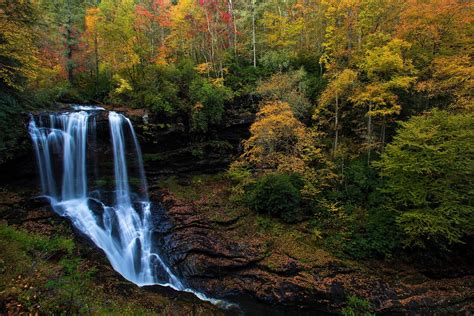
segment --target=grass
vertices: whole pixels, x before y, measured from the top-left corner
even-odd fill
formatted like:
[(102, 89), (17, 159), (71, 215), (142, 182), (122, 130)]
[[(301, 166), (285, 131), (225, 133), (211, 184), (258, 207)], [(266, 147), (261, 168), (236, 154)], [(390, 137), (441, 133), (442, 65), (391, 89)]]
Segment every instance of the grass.
[(207, 187), (211, 185), (217, 181), (223, 180), (226, 174), (220, 173), (213, 175), (194, 175), (187, 177), (179, 177), (175, 176), (167, 177), (161, 177), (155, 180), (155, 184), (159, 187), (168, 189), (180, 199), (189, 202), (194, 201), (199, 199), (208, 193), (213, 193), (206, 190)]
[(0, 302), (0, 312), (12, 314), (28, 313), (35, 314), (84, 314), (101, 315), (105, 314), (126, 315), (141, 315), (152, 314), (142, 307), (125, 301), (110, 301), (102, 291), (97, 287), (94, 279), (96, 271), (95, 267), (90, 265), (75, 254), (75, 245), (73, 239), (62, 236), (49, 237), (27, 231), (0, 223)]

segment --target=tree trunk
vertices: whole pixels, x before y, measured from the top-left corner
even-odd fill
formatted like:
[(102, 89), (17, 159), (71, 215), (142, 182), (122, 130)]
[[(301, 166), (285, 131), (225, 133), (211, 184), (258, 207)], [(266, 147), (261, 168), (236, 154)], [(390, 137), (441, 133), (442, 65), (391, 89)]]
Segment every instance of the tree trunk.
[(367, 130), (368, 136), (368, 154), (367, 161), (368, 165), (370, 165), (371, 151), (372, 141), (371, 143), (372, 133), (372, 127), (371, 110), (372, 106), (370, 105), (369, 104), (368, 119), (368, 126)]
[(65, 33), (66, 39), (66, 66), (68, 82), (72, 85), (74, 80), (73, 71), (74, 66), (73, 57), (73, 42), (72, 21), (70, 3), (68, 0), (68, 15), (66, 25), (66, 35)]
[(253, 55), (253, 67), (256, 68), (256, 38), (255, 19), (255, 0), (252, 0), (252, 37)]
[(385, 142), (386, 125), (386, 119), (384, 114), (382, 121), (381, 135), (382, 149), (384, 148)]
[(335, 134), (333, 150), (333, 158), (335, 155), (337, 150), (338, 144), (338, 117), (339, 103), (338, 94), (336, 90), (335, 101), (336, 101), (335, 108), (335, 121), (334, 126)]
[(233, 33), (233, 38), (234, 54), (237, 55), (237, 31), (236, 20), (234, 14), (233, 4), (232, 0), (230, 0), (228, 1), (230, 14), (232, 19)]

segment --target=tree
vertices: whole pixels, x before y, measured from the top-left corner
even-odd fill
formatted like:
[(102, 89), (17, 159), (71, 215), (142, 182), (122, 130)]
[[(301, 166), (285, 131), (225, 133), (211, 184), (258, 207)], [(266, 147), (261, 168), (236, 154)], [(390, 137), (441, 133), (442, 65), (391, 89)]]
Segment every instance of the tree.
[(24, 126), (20, 123), (22, 119), (21, 113), (30, 105), (31, 100), (25, 97), (30, 83), (37, 77), (39, 65), (39, 50), (36, 41), (38, 37), (36, 30), (38, 14), (38, 8), (33, 1), (21, 1), (8, 0), (0, 2), (0, 124), (2, 131), (0, 135), (0, 164), (16, 156), (16, 151), (21, 149), (21, 138), (24, 133)]
[(414, 68), (410, 59), (406, 58), (404, 52), (410, 45), (404, 40), (394, 39), (381, 47), (376, 47), (368, 51), (366, 57), (359, 66), (364, 72), (367, 78), (366, 83), (350, 99), (356, 107), (367, 109), (367, 139), (368, 163), (370, 162), (371, 150), (378, 145), (373, 142), (373, 118), (381, 119), (381, 125), (380, 142), (383, 148), (385, 141), (387, 119), (400, 113), (401, 107), (397, 93), (400, 90), (407, 90), (414, 82), (416, 78), (413, 76), (415, 72)]
[(257, 119), (250, 128), (251, 137), (243, 142), (244, 152), (231, 166), (231, 171), (237, 174), (239, 170), (251, 170), (256, 174), (278, 171), (278, 172), (299, 174), (303, 178), (304, 186), (301, 192), (306, 199), (313, 199), (325, 188), (329, 186), (336, 176), (332, 170), (332, 164), (317, 143), (318, 135), (308, 128), (296, 118), (291, 108), (287, 103), (279, 101), (271, 101), (263, 104), (257, 115)]
[(79, 68), (80, 64), (79, 56), (81, 52), (81, 35), (84, 30), (84, 19), (86, 12), (87, 0), (53, 0), (44, 2), (41, 4), (45, 7), (47, 14), (46, 19), (50, 26), (50, 35), (53, 35), (57, 37), (57, 41), (61, 44), (63, 53), (63, 66), (66, 73), (66, 78), (71, 85), (74, 84), (76, 70)]
[(216, 76), (223, 77), (224, 73), (223, 63), (226, 51), (230, 46), (234, 25), (233, 18), (229, 12), (229, 6), (227, 1), (207, 0), (185, 0), (179, 2), (171, 8), (170, 15), (170, 34), (168, 38), (168, 42), (171, 47), (180, 54), (190, 57), (194, 60), (196, 64), (205, 63), (210, 63), (211, 68)]
[(277, 101), (273, 101), (264, 104), (257, 114), (257, 118), (250, 128), (251, 137), (244, 142), (244, 152), (241, 158), (252, 167), (256, 169), (268, 169), (289, 172), (303, 173), (305, 167), (304, 154), (305, 150), (310, 144), (310, 134), (304, 125), (296, 119), (291, 108), (288, 103)]
[(446, 0), (433, 0), (427, 1), (407, 0), (403, 10), (400, 14), (400, 22), (398, 30), (398, 35), (402, 38), (412, 43), (411, 52), (412, 56), (416, 62), (420, 69), (426, 68), (435, 57), (457, 54), (464, 49), (468, 49), (472, 46), (473, 16), (474, 4), (470, 1)]
[(224, 86), (221, 80), (212, 80), (197, 78), (191, 83), (190, 90), (191, 102), (193, 102), (193, 107), (191, 111), (191, 125), (193, 130), (199, 132), (206, 132), (210, 124), (217, 124), (221, 122), (224, 112), (224, 103), (232, 98), (231, 90)]
[(99, 5), (100, 13), (98, 24), (98, 35), (102, 40), (102, 59), (107, 61), (106, 67), (110, 67), (118, 81), (120, 78), (126, 81), (131, 87), (131, 91), (136, 89), (138, 81), (141, 76), (142, 64), (146, 59), (141, 48), (143, 46), (142, 40), (149, 40), (139, 36), (134, 26), (135, 18), (135, 6), (134, 1), (130, 0), (119, 1), (117, 0), (102, 0)]
[(387, 207), (394, 209), (398, 213), (397, 222), (405, 234), (405, 245), (424, 247), (430, 245), (442, 247), (456, 243), (462, 243), (464, 238), (473, 234), (474, 230), (474, 193), (472, 189), (474, 174), (474, 150), (472, 146), (474, 139), (474, 114), (451, 114), (445, 111), (435, 110), (428, 114), (411, 118), (408, 122), (402, 123), (400, 128), (392, 143), (388, 145), (380, 160), (373, 163), (380, 171), (380, 175), (385, 179), (384, 191), (391, 199)]
[(85, 25), (86, 29), (85, 36), (89, 43), (89, 47), (92, 47), (93, 61), (93, 65), (95, 76), (95, 85), (96, 89), (95, 93), (97, 93), (97, 88), (99, 84), (99, 63), (100, 65), (99, 51), (98, 25), (100, 13), (100, 9), (96, 7), (91, 8), (87, 9), (85, 17)]
[(456, 56), (439, 57), (435, 59), (432, 65), (432, 76), (427, 80), (420, 82), (417, 87), (419, 91), (426, 92), (430, 100), (437, 99), (447, 100), (444, 103), (452, 108), (457, 110), (472, 111), (474, 106), (474, 99), (473, 95), (474, 87), (474, 67), (472, 62), (472, 58), (468, 55), (454, 55)]
[(0, 88), (12, 90), (23, 90), (28, 79), (33, 79), (36, 75), (36, 67), (38, 63), (38, 49), (35, 44), (35, 33), (33, 28), (36, 21), (37, 9), (31, 1), (13, 1), (9, 0), (0, 2)]
[(280, 101), (287, 102), (291, 107), (295, 116), (299, 119), (303, 121), (307, 118), (310, 111), (311, 105), (310, 101), (306, 98), (306, 87), (304, 81), (307, 73), (302, 69), (298, 69), (300, 70), (283, 73), (278, 73), (273, 75), (268, 79), (261, 82), (256, 88), (256, 92), (268, 101)]
[(320, 97), (318, 105), (313, 116), (313, 119), (317, 119), (321, 117), (321, 112), (326, 110), (331, 105), (335, 106), (333, 111), (334, 115), (333, 128), (334, 133), (333, 150), (333, 157), (338, 149), (339, 135), (339, 131), (341, 128), (340, 117), (340, 113), (350, 94), (353, 93), (356, 85), (357, 73), (350, 69), (345, 69), (336, 75), (323, 92)]

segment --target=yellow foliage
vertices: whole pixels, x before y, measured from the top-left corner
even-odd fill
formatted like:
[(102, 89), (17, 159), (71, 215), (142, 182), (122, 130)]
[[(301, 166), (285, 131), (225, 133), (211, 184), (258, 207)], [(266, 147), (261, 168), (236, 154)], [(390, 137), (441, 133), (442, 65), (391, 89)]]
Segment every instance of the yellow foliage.
[(120, 94), (128, 92), (133, 90), (129, 82), (118, 75), (114, 75), (114, 80), (117, 81), (117, 88), (115, 89), (115, 93)]
[(328, 186), (337, 177), (332, 170), (332, 163), (328, 161), (323, 151), (315, 145), (318, 135), (296, 119), (288, 103), (277, 101), (273, 101), (264, 104), (258, 113), (256, 120), (250, 129), (251, 135), (249, 139), (243, 142), (244, 152), (238, 160), (232, 164), (231, 170), (250, 168), (259, 172), (267, 170), (272, 171), (289, 172), (301, 174), (305, 182), (305, 186), (302, 192), (305, 196), (315, 196), (324, 188)]
[(198, 102), (194, 105), (193, 110), (195, 111), (199, 111), (204, 108), (204, 105), (200, 102)]
[(356, 72), (350, 69), (345, 69), (336, 75), (334, 79), (330, 81), (326, 88), (321, 95), (319, 101), (319, 106), (327, 106), (330, 104), (334, 103), (336, 98), (338, 98), (338, 102), (341, 102), (346, 95), (351, 92), (353, 87), (355, 86), (358, 75)]
[(100, 15), (100, 8), (94, 7), (90, 8), (89, 7), (86, 11), (85, 20), (85, 25), (87, 30), (92, 30), (96, 29), (97, 25)]
[(369, 108), (367, 115), (374, 117), (381, 117), (388, 116), (400, 113), (401, 107), (398, 101), (398, 96), (393, 93), (384, 87), (386, 86), (382, 84), (373, 83), (368, 85), (362, 90), (351, 98), (351, 100), (356, 106)]
[(472, 62), (472, 58), (468, 55), (457, 55), (459, 56), (440, 57), (435, 59), (433, 63), (433, 76), (429, 80), (421, 82), (417, 85), (417, 90), (429, 93), (429, 97), (434, 98), (440, 96), (451, 96), (451, 108), (471, 111), (474, 110), (474, 67)]
[(193, 68), (200, 74), (207, 74), (212, 70), (212, 66), (211, 63), (207, 62), (208, 63), (203, 63), (199, 64), (195, 67)]
[(2, 19), (1, 28), (0, 53), (0, 58), (10, 60), (16, 61), (11, 63), (0, 62), (0, 81), (2, 81), (8, 86), (15, 89), (22, 90), (22, 86), (18, 84), (17, 79), (18, 75), (22, 76), (29, 80), (35, 79), (37, 75), (38, 54), (38, 50), (34, 43), (34, 36), (32, 30), (13, 20), (4, 17), (2, 12), (0, 12), (0, 16)]
[(256, 122), (250, 127), (251, 136), (248, 140), (244, 141), (244, 153), (241, 158), (257, 169), (272, 169), (285, 171), (302, 172), (304, 168), (304, 164), (302, 156), (304, 140), (307, 135), (305, 126), (295, 118), (291, 109), (288, 103), (276, 101), (264, 104), (260, 111), (258, 112)]
[(224, 85), (224, 79), (223, 77), (219, 77), (217, 78), (211, 78), (210, 80), (213, 85), (217, 87), (223, 87)]
[(267, 43), (270, 47), (275, 47), (284, 48), (293, 46), (297, 43), (298, 37), (303, 30), (303, 21), (300, 17), (292, 20), (290, 16), (286, 15), (277, 14), (270, 12), (265, 12), (263, 16), (262, 23), (264, 27), (267, 31), (265, 39)]

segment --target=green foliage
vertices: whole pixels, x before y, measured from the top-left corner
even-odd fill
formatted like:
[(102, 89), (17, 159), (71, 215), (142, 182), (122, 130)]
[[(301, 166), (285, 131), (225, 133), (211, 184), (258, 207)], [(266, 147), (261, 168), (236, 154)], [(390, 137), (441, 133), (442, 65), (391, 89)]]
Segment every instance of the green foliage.
[(197, 132), (206, 132), (210, 124), (217, 124), (221, 122), (224, 111), (224, 103), (232, 97), (232, 91), (219, 82), (213, 82), (204, 79), (198, 78), (191, 83), (190, 90), (190, 94), (191, 100), (194, 105), (191, 112), (192, 122), (192, 129)]
[(293, 222), (297, 220), (301, 199), (300, 191), (303, 185), (302, 179), (298, 175), (294, 174), (273, 173), (264, 176), (257, 180), (255, 184), (251, 185), (246, 191), (246, 201), (249, 207), (258, 213), (267, 214), (280, 218), (287, 222)]
[(424, 247), (431, 244), (441, 247), (455, 243), (461, 243), (464, 237), (471, 236), (474, 229), (474, 209), (473, 204), (474, 194), (472, 187), (474, 172), (474, 151), (472, 145), (474, 138), (474, 116), (470, 114), (451, 114), (447, 112), (435, 110), (431, 113), (421, 116), (412, 117), (408, 122), (402, 123), (400, 128), (392, 143), (388, 145), (380, 160), (373, 163), (380, 171), (385, 180), (384, 192), (390, 198), (387, 206), (397, 212), (397, 222), (404, 233), (404, 241), (406, 245)]
[(401, 232), (395, 221), (396, 215), (392, 210), (384, 207), (384, 198), (379, 189), (383, 184), (375, 169), (366, 163), (365, 155), (351, 161), (346, 162), (340, 184), (329, 191), (325, 191), (325, 197), (336, 207), (334, 212), (327, 212), (318, 227), (335, 229), (329, 233), (326, 243), (332, 250), (342, 256), (356, 259), (373, 258), (391, 258), (395, 252), (401, 248)]
[(294, 57), (294, 53), (286, 49), (280, 50), (269, 50), (261, 57), (260, 61), (264, 68), (267, 73), (281, 72), (290, 69), (291, 63), (292, 62), (291, 58)]
[(381, 195), (377, 188), (381, 186), (381, 180), (377, 173), (377, 170), (368, 164), (364, 156), (362, 156), (345, 163), (342, 176), (342, 182), (340, 186), (333, 194), (337, 195), (338, 199), (343, 201), (349, 207), (361, 206), (366, 207), (376, 207), (381, 203), (382, 199)]
[(20, 230), (15, 229), (10, 226), (2, 224), (0, 227), (0, 240), (17, 244), (22, 248), (20, 249), (30, 253), (35, 252), (45, 256), (51, 255), (53, 253), (58, 252), (62, 252), (66, 254), (71, 254), (74, 248), (74, 244), (72, 240), (61, 237), (49, 238), (37, 235), (30, 234)]
[(233, 92), (235, 97), (244, 96), (248, 96), (253, 94), (258, 81), (262, 75), (262, 70), (259, 68), (255, 68), (244, 59), (240, 58), (236, 59), (228, 60), (226, 67), (228, 68), (228, 72), (225, 77), (225, 85), (230, 88)]
[(346, 316), (357, 316), (362, 315), (367, 316), (374, 315), (369, 312), (370, 304), (371, 303), (362, 298), (353, 295), (349, 295), (347, 299), (347, 306), (342, 309), (341, 311), (341, 315)]
[(379, 208), (370, 209), (362, 214), (355, 214), (349, 217), (347, 224), (349, 229), (345, 236), (346, 240), (341, 246), (344, 255), (360, 260), (370, 258), (392, 258), (394, 253), (401, 248), (401, 234), (400, 230), (396, 224), (396, 218), (394, 213), (380, 206)]
[(18, 122), (22, 120), (22, 114), (23, 108), (15, 97), (4, 93), (0, 91), (0, 124), (2, 131), (0, 134), (0, 163), (4, 162), (13, 157), (16, 151), (21, 136), (23, 131), (18, 126)]

